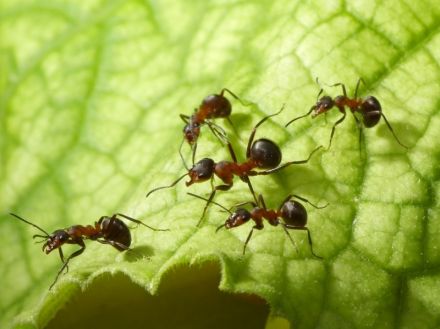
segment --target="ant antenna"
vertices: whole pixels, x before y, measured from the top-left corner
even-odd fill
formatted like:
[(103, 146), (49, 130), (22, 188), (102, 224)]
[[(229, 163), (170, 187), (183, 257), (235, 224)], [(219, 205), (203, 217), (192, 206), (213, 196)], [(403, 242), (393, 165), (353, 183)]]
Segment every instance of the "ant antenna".
[(179, 147), (179, 154), (181, 158), (183, 164), (186, 170), (189, 170), (189, 168), (186, 163), (186, 162), (182, 153), (182, 148), (185, 141), (185, 138), (182, 138), (182, 141)]
[(39, 237), (48, 238), (49, 236), (49, 234), (43, 229), (35, 224), (32, 223), (17, 215), (13, 213), (9, 213), (10, 215), (15, 217), (20, 220), (36, 228), (41, 231), (45, 234), (45, 236), (35, 235), (33, 236), (35, 237)]
[(226, 224), (224, 224), (220, 225), (219, 227), (217, 227), (215, 232), (217, 233), (221, 228), (225, 227)]
[[(231, 211), (220, 204), (214, 201), (210, 201), (210, 203), (212, 203), (218, 206), (230, 214), (232, 214), (232, 212)], [(188, 195), (195, 197), (208, 202), (209, 201), (208, 199), (198, 195), (194, 194), (190, 192), (187, 192)], [(223, 224), (222, 226), (224, 226)]]
[[(316, 109), (316, 105), (313, 105), (307, 113), (303, 115), (297, 117), (293, 119), (287, 123), (286, 122), (285, 127), (287, 127), (292, 123), (295, 121), (308, 116), (309, 115)], [(322, 92), (322, 88), (320, 93), (321, 94)], [(319, 98), (319, 95), (318, 96)]]
[(165, 186), (158, 187), (153, 189), (146, 194), (146, 198), (148, 198), (152, 193), (157, 191), (163, 189), (169, 188), (174, 186), (188, 174), (186, 173), (185, 173), (175, 181), (169, 185)]

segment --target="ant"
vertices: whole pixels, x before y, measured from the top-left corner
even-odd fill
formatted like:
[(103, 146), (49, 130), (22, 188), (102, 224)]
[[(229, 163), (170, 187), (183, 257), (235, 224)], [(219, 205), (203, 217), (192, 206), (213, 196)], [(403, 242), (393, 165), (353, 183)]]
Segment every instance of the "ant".
[[(388, 128), (398, 143), (404, 148), (408, 149), (407, 146), (400, 142), (393, 129), (383, 112), (379, 101), (373, 96), (368, 96), (364, 98), (358, 98), (357, 96), (360, 82), (365, 83), (361, 77), (356, 84), (354, 96), (352, 99), (347, 96), (345, 85), (341, 83), (336, 83), (330, 87), (340, 86), (342, 87), (343, 95), (338, 96), (333, 99), (329, 96), (324, 96), (319, 98), (323, 91), (322, 87), (318, 94), (317, 101), (306, 114), (295, 118), (290, 121), (285, 125), (286, 127), (295, 121), (311, 114), (313, 118), (332, 109), (333, 107), (337, 107), (339, 111), (343, 114), (333, 125), (327, 150), (330, 148), (335, 130), (337, 125), (344, 121), (346, 114), (345, 107), (349, 108), (354, 117), (359, 130), (359, 145), (361, 142), (362, 130), (362, 126), (369, 128), (374, 127), (379, 121), (382, 116)], [(356, 116), (355, 113), (360, 113), (361, 119)], [(318, 79), (316, 79), (317, 83), (319, 84)]]
[[(174, 186), (187, 175), (191, 178), (185, 184), (188, 186), (209, 180), (213, 181), (214, 175), (218, 177), (225, 184), (212, 187), (212, 191), (203, 210), (202, 215), (197, 225), (198, 227), (203, 219), (210, 203), (213, 199), (217, 191), (228, 191), (233, 185), (234, 176), (238, 176), (243, 182), (247, 183), (250, 190), (256, 203), (258, 203), (254, 190), (248, 176), (266, 175), (274, 173), (284, 168), (293, 164), (302, 164), (307, 163), (315, 152), (323, 146), (316, 147), (305, 160), (293, 161), (287, 162), (281, 165), (282, 154), (277, 144), (270, 140), (264, 138), (254, 141), (254, 139), (257, 128), (269, 118), (278, 115), (284, 109), (284, 105), (278, 112), (267, 116), (262, 119), (256, 124), (251, 133), (248, 142), (246, 154), (246, 161), (242, 163), (238, 163), (234, 150), (230, 142), (227, 143), (228, 148), (232, 161), (224, 161), (216, 162), (209, 158), (204, 158), (193, 165), (191, 169), (169, 185), (155, 188), (147, 193), (146, 197), (161, 189), (169, 188)], [(255, 171), (254, 168), (265, 169), (261, 171)]]
[[(42, 250), (47, 254), (56, 249), (58, 249), (61, 260), (63, 264), (58, 273), (54, 281), (50, 286), (49, 291), (55, 285), (60, 275), (64, 270), (68, 271), (68, 264), (71, 259), (78, 256), (83, 253), (86, 247), (84, 243), (84, 239), (94, 240), (103, 244), (109, 244), (119, 251), (123, 251), (130, 250), (131, 236), (129, 229), (125, 223), (118, 217), (122, 217), (137, 224), (145, 226), (155, 231), (166, 231), (169, 229), (157, 229), (149, 226), (138, 220), (119, 213), (115, 214), (110, 217), (106, 216), (102, 216), (93, 226), (91, 225), (84, 226), (80, 225), (76, 225), (63, 229), (55, 230), (51, 235), (40, 227), (33, 223), (11, 212), (10, 215), (40, 230), (45, 235), (37, 234), (32, 237), (43, 238), (40, 242), (44, 242)], [(66, 243), (79, 245), (80, 249), (74, 252), (66, 260), (61, 247)]]
[[(312, 255), (318, 258), (323, 259), (314, 253), (312, 245), (312, 241), (310, 232), (307, 226), (307, 212), (304, 206), (299, 202), (291, 199), (295, 198), (307, 203), (317, 209), (326, 208), (328, 204), (324, 206), (317, 206), (313, 204), (306, 199), (297, 195), (293, 194), (288, 195), (281, 204), (278, 209), (267, 209), (263, 196), (260, 194), (257, 203), (251, 201), (240, 203), (228, 209), (218, 203), (210, 201), (220, 207), (230, 214), (226, 221), (216, 229), (216, 233), (222, 228), (230, 229), (246, 223), (252, 219), (255, 223), (248, 235), (244, 244), (243, 251), (243, 255), (255, 229), (260, 230), (264, 228), (263, 219), (266, 219), (270, 225), (275, 226), (281, 225), (298, 253), (297, 245), (289, 233), (288, 229), (307, 231), (308, 239)], [(241, 207), (247, 204), (253, 205), (253, 209), (249, 211)], [(203, 200), (208, 201), (205, 198), (195, 194), (187, 193), (190, 195)], [(230, 210), (236, 208), (234, 212)]]
[(192, 148), (192, 162), (194, 165), (194, 161), (197, 147), (197, 141), (200, 134), (200, 127), (206, 123), (212, 132), (221, 142), (226, 143), (226, 133), (223, 128), (222, 128), (209, 119), (222, 118), (226, 118), (233, 128), (232, 122), (229, 117), (231, 113), (232, 108), (231, 104), (224, 94), (226, 92), (245, 106), (249, 106), (250, 104), (243, 102), (240, 98), (227, 88), (223, 88), (219, 94), (215, 94), (209, 95), (202, 100), (202, 102), (196, 110), (195, 108), (194, 115), (188, 116), (180, 113), (180, 117), (186, 124), (183, 129), (184, 136), (179, 148), (179, 154), (186, 169), (189, 169), (185, 161), (181, 151), (184, 141), (186, 140)]

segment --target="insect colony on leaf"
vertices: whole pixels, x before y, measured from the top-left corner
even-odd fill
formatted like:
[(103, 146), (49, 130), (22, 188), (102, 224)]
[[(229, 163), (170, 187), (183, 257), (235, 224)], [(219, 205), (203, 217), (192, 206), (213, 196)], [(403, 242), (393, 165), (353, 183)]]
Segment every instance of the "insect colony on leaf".
[[(276, 113), (263, 117), (253, 128), (248, 138), (245, 162), (238, 163), (236, 153), (224, 129), (212, 120), (225, 117), (233, 127), (230, 117), (232, 106), (224, 94), (228, 94), (245, 106), (253, 105), (243, 101), (229, 89), (223, 88), (220, 93), (207, 96), (191, 116), (180, 114), (180, 118), (185, 122), (182, 141), (179, 148), (179, 154), (187, 172), (168, 185), (157, 187), (147, 193), (147, 197), (159, 190), (173, 187), (185, 177), (189, 177), (186, 186), (211, 180), (212, 190), (208, 197), (187, 193), (191, 196), (206, 201), (197, 226), (200, 226), (211, 203), (230, 213), (224, 224), (217, 227), (216, 232), (223, 228), (228, 230), (242, 225), (250, 221), (255, 222), (245, 241), (242, 253), (244, 254), (254, 231), (264, 229), (263, 219), (273, 226), (281, 226), (298, 253), (298, 247), (288, 230), (299, 230), (306, 231), (311, 253), (314, 257), (321, 259), (313, 250), (312, 235), (307, 225), (308, 213), (301, 201), (317, 209), (325, 208), (328, 204), (319, 206), (296, 194), (290, 194), (282, 201), (277, 209), (267, 208), (263, 195), (255, 193), (249, 177), (273, 174), (295, 164), (306, 164), (317, 151), (324, 147), (321, 145), (312, 150), (306, 159), (285, 162), (281, 164), (282, 152), (276, 143), (266, 138), (254, 140), (258, 127), (269, 119), (282, 113), (284, 106)], [(57, 248), (63, 264), (49, 290), (55, 284), (63, 271), (68, 269), (69, 260), (83, 253), (85, 246), (84, 240), (93, 240), (103, 244), (109, 244), (119, 251), (130, 251), (131, 237), (130, 230), (121, 218), (144, 226), (156, 231), (165, 231), (169, 229), (159, 229), (146, 225), (141, 221), (120, 213), (110, 216), (103, 216), (93, 225), (77, 225), (57, 230), (50, 234), (35, 224), (11, 212), (10, 215), (36, 228), (44, 234), (37, 234), (32, 237), (42, 238), (42, 250), (47, 254)], [(376, 125), (382, 117), (396, 141), (403, 147), (407, 148), (398, 138), (389, 122), (383, 113), (379, 102), (373, 95), (358, 99), (359, 84), (364, 80), (358, 79), (353, 98), (348, 98), (344, 84), (338, 83), (331, 86), (341, 86), (343, 94), (333, 98), (326, 96), (319, 97), (324, 89), (319, 92), (316, 102), (307, 113), (291, 120), (284, 126), (288, 127), (292, 123), (311, 114), (313, 118), (336, 107), (343, 115), (333, 124), (327, 149), (331, 146), (336, 127), (346, 119), (346, 107), (352, 112), (359, 130), (359, 143), (362, 136), (362, 127), (370, 128)], [(217, 162), (210, 158), (204, 158), (196, 162), (196, 150), (201, 127), (206, 125), (221, 143), (226, 145), (231, 159)], [(229, 209), (213, 200), (217, 191), (227, 191), (232, 188), (235, 175), (247, 184), (253, 200), (239, 203)], [(188, 168), (181, 148), (185, 141), (191, 146), (192, 167)], [(77, 244), (80, 248), (65, 259), (61, 247), (65, 244)], [(214, 175), (223, 182), (219, 185), (213, 184)], [(244, 205), (251, 205), (253, 209), (247, 210)]]

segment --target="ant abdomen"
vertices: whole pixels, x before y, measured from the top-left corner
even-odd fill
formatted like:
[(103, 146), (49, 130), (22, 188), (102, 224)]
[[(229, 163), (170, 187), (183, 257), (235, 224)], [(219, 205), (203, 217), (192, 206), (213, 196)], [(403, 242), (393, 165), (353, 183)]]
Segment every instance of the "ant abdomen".
[(277, 144), (276, 144), (270, 140), (262, 138), (264, 139), (259, 139), (255, 141), (252, 145), (250, 152), (250, 156), (256, 163), (258, 168), (264, 169), (268, 169), (275, 168), (281, 163), (282, 158), (282, 154)]
[(289, 200), (282, 205), (281, 212), (281, 216), (286, 224), (298, 227), (302, 227), (306, 226), (307, 222), (307, 212), (305, 208), (302, 204), (298, 202), (293, 200)]
[(373, 96), (367, 96), (363, 101), (361, 105), (361, 113), (363, 118), (363, 122), (365, 126), (365, 127), (369, 128), (375, 126), (379, 121), (380, 120), (382, 111), (381, 106), (378, 100)]
[(102, 234), (104, 239), (108, 241), (113, 241), (119, 243), (111, 245), (120, 251), (125, 251), (130, 247), (131, 243), (131, 234), (126, 224), (119, 219), (115, 218), (106, 217), (100, 222)]
[(200, 106), (201, 110), (207, 113), (207, 119), (215, 118), (219, 118), (228, 117), (231, 112), (231, 104), (227, 98), (222, 95), (213, 94), (208, 96), (204, 98)]

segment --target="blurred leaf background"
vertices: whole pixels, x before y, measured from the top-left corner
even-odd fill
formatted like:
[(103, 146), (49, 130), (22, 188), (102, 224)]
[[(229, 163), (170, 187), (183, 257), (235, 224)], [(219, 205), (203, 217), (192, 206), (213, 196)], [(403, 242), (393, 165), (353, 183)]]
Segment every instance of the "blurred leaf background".
[[(266, 312), (289, 320), (293, 328), (435, 328), (440, 321), (439, 240), (440, 41), (439, 24), (440, 6), (434, 1), (190, 1), (0, 1), (0, 234), (3, 245), (0, 249), (0, 327), (44, 327), (67, 303), (66, 312), (56, 326), (72, 327), (89, 312), (107, 311), (93, 327), (117, 327), (117, 319), (130, 326), (173, 327), (172, 315), (153, 316), (174, 298), (144, 300), (150, 293), (181, 298), (184, 316), (194, 311), (197, 300), (219, 300), (216, 309), (208, 303), (187, 322), (191, 328), (223, 323), (213, 315), (229, 313), (224, 326), (257, 328), (254, 320), (264, 327)], [(226, 217), (213, 206), (202, 228), (195, 227), (204, 203), (187, 196), (183, 184), (145, 199), (147, 190), (171, 182), (185, 171), (177, 152), (182, 137), (179, 113), (191, 114), (205, 96), (227, 87), (256, 106), (244, 107), (234, 100), (232, 120), (238, 129), (236, 134), (226, 125), (241, 161), (250, 129), (264, 115), (275, 112), (285, 103), (285, 112), (262, 126), (257, 135), (272, 138), (282, 147), (284, 161), (304, 159), (316, 145), (326, 144), (337, 112), (313, 120), (306, 118), (285, 129), (284, 124), (313, 106), (320, 88), (314, 80), (318, 77), (328, 95), (337, 96), (341, 88), (325, 86), (343, 81), (351, 96), (359, 76), (367, 82), (360, 94), (375, 94), (400, 139), (411, 148), (407, 151), (398, 145), (383, 122), (365, 132), (360, 158), (357, 127), (351, 116), (337, 129), (331, 151), (317, 154), (307, 165), (290, 168), (280, 174), (253, 179), (255, 189), (264, 195), (268, 206), (275, 209), (288, 193), (298, 194), (318, 204), (331, 203), (323, 211), (307, 207), (315, 252), (325, 258), (321, 260), (311, 257), (305, 234), (292, 232), (301, 252), (296, 253), (280, 227), (268, 227), (255, 233), (244, 258), (240, 254), (251, 225), (215, 234), (215, 229)], [(87, 224), (118, 211), (141, 219), (151, 226), (171, 228), (171, 232), (152, 232), (141, 227), (133, 230), (133, 246), (140, 257), (116, 252), (111, 248), (91, 242), (50, 293), (48, 289), (60, 265), (58, 255), (44, 255), (31, 239), (36, 230), (6, 215), (12, 210), (50, 231), (75, 224)], [(208, 131), (203, 131), (197, 156), (229, 160), (228, 154)], [(244, 184), (238, 182), (228, 193), (220, 193), (216, 200), (228, 207), (251, 198)], [(200, 285), (210, 287), (205, 295), (194, 289), (181, 288), (190, 277), (200, 278)], [(220, 290), (249, 296), (233, 301), (216, 296), (216, 281), (220, 280)], [(191, 192), (206, 195), (210, 188), (209, 184), (190, 187)], [(285, 327), (285, 322), (268, 323), (268, 327)], [(243, 312), (223, 311), (227, 305)]]

